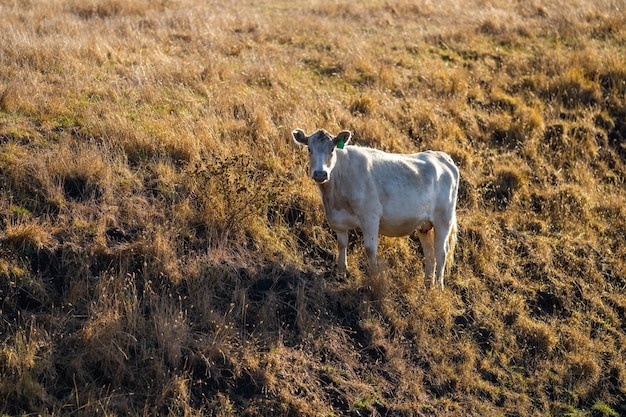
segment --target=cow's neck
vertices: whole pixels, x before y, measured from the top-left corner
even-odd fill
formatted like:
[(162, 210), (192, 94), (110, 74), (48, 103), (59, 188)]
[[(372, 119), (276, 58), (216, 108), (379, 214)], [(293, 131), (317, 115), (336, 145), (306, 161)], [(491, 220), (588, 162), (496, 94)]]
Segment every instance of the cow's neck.
[(333, 170), (332, 170), (329, 181), (322, 184), (318, 184), (318, 186), (327, 218), (330, 216), (334, 207), (343, 196), (340, 195), (340, 188), (343, 178), (342, 166), (341, 162), (346, 157), (345, 151), (337, 154), (337, 160)]
[(334, 193), (335, 194), (334, 179), (332, 175), (328, 182), (322, 184), (318, 184), (318, 188), (320, 192), (326, 216), (328, 218), (332, 209)]

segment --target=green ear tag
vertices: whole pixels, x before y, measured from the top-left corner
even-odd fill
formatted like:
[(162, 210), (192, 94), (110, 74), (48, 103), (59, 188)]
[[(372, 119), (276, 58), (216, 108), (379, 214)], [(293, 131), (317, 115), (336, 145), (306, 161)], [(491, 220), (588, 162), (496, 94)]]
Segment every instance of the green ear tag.
[(344, 147), (344, 140), (340, 140), (337, 144), (336, 147), (339, 149), (343, 149)]

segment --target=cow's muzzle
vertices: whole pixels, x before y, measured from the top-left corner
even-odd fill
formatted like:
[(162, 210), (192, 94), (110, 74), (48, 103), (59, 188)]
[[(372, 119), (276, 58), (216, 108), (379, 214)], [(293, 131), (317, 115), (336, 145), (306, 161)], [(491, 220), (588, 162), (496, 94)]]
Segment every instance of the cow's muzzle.
[(328, 174), (326, 171), (322, 170), (317, 170), (312, 173), (312, 178), (318, 183), (322, 183), (328, 181)]

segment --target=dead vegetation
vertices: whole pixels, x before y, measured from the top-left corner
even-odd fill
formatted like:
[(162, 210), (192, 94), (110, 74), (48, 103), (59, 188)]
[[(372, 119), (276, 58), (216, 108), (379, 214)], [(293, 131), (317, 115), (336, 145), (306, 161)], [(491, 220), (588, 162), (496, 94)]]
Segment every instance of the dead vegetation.
[[(45, 3), (0, 1), (0, 398), (0, 412), (10, 415), (254, 415), (265, 416), (372, 415), (542, 415), (605, 416), (626, 415), (626, 217), (624, 212), (626, 147), (626, 18), (620, 2), (406, 2), (234, 2), (89, 0)], [(292, 145), (288, 133), (296, 127), (352, 130), (356, 143), (402, 153), (436, 148), (450, 153), (461, 168), (457, 257), (444, 293), (423, 289), (420, 245), (415, 239), (381, 239), (381, 255), (388, 267), (380, 280), (366, 278), (362, 245), (354, 234), (349, 249), (353, 261), (348, 278), (334, 276), (335, 238), (325, 223), (315, 187), (307, 177), (305, 156)]]

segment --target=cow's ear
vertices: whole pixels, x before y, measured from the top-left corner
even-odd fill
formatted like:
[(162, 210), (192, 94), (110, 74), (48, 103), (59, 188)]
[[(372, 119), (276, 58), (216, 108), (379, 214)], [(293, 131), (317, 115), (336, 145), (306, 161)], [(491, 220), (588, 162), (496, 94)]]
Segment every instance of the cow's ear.
[(350, 131), (345, 130), (341, 132), (333, 139), (333, 143), (337, 146), (343, 147), (343, 145), (347, 145), (348, 144), (350, 140), (352, 135)]
[(308, 138), (303, 130), (299, 128), (297, 128), (293, 131), (292, 132), (292, 136), (295, 142), (300, 145), (303, 146), (307, 146), (308, 144)]

